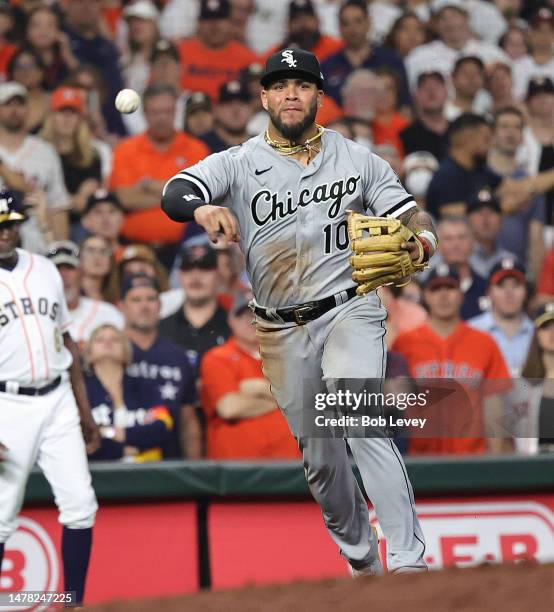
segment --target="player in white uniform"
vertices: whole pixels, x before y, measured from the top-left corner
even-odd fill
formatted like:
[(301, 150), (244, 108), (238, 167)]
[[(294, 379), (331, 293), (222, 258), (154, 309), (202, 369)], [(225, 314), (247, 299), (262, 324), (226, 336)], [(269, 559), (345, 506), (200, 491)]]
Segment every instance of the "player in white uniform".
[(5, 543), (16, 528), (16, 520), (23, 501), (26, 482), (30, 471), (36, 461), (52, 487), (63, 530), (62, 538), (65, 590), (76, 592), (77, 603), (82, 601), (92, 541), (92, 528), (98, 506), (91, 483), (86, 454), (99, 448), (100, 436), (90, 410), (76, 346), (68, 333), (69, 321), (61, 278), (54, 264), (43, 257), (15, 247), (19, 239), (19, 224), (26, 219), (10, 192), (4, 191), (0, 193), (0, 492), (0, 569), (4, 553)]
[[(377, 379), (381, 385), (386, 361), (383, 320), (387, 317), (375, 292), (357, 297), (350, 267), (346, 218), (348, 210), (371, 215), (396, 217), (413, 231), (430, 257), (437, 245), (430, 217), (418, 208), (388, 164), (363, 147), (315, 124), (316, 111), (323, 99), (321, 70), (313, 53), (288, 48), (270, 57), (262, 81), (262, 102), (270, 117), (268, 131), (237, 147), (213, 155), (173, 177), (165, 187), (161, 207), (176, 221), (196, 220), (214, 240), (221, 230), (228, 239), (240, 241), (255, 298), (254, 311), (265, 375), (269, 379), (273, 393), (300, 445), (310, 491), (321, 506), (328, 531), (356, 573), (375, 574), (382, 572), (375, 533), (370, 529), (367, 505), (351, 471), (347, 445), (351, 451), (388, 543), (388, 569), (398, 572), (426, 570), (424, 537), (415, 513), (413, 494), (400, 453), (389, 438), (320, 437), (305, 433), (303, 419), (311, 408), (303, 403), (303, 385), (310, 380), (324, 394), (331, 379)], [(405, 244), (414, 261), (418, 256), (416, 243)]]

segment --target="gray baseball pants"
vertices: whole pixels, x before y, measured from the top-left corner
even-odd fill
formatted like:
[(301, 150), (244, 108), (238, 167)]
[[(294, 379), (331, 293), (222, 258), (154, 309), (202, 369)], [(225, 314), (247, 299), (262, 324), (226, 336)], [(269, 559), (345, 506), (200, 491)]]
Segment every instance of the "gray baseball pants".
[(374, 292), (365, 296), (355, 297), (303, 326), (269, 322), (257, 316), (255, 322), (263, 363), (263, 370), (271, 385), (272, 392), (283, 412), (300, 446), (307, 480), (311, 493), (320, 506), (327, 529), (344, 557), (358, 570), (368, 566), (378, 552), (374, 530), (370, 529), (367, 504), (353, 474), (347, 451), (347, 443), (361, 475), (365, 490), (374, 508), (387, 543), (387, 565), (389, 571), (414, 571), (426, 569), (424, 536), (416, 515), (412, 488), (401, 456), (393, 441), (387, 438), (347, 438), (308, 437), (302, 435), (303, 387), (305, 379), (321, 380), (321, 393), (327, 392), (326, 379), (382, 379), (385, 373), (386, 349), (384, 340), (386, 312)]

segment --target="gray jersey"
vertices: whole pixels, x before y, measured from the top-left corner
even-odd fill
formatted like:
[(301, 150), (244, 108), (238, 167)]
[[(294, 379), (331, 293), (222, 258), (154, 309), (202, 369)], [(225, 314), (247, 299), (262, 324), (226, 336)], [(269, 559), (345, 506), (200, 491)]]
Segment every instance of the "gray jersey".
[(229, 207), (237, 218), (248, 275), (258, 304), (265, 307), (280, 308), (320, 299), (352, 287), (349, 245), (346, 222), (346, 211), (351, 210), (377, 216), (398, 216), (416, 204), (413, 198), (406, 192), (389, 164), (366, 149), (333, 131), (326, 130), (322, 137), (323, 149), (307, 167), (291, 157), (281, 155), (266, 143), (263, 135), (256, 136), (242, 145), (210, 156), (173, 177), (171, 181), (183, 178), (195, 184), (202, 194), (205, 202)]

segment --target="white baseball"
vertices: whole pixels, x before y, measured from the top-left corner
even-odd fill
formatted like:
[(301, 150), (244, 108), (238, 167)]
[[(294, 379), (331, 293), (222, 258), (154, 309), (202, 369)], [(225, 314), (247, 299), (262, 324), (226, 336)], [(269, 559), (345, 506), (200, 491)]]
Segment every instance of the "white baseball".
[(122, 89), (117, 95), (115, 101), (115, 106), (118, 111), (125, 114), (133, 113), (139, 108), (140, 104), (140, 96), (135, 90), (131, 89)]

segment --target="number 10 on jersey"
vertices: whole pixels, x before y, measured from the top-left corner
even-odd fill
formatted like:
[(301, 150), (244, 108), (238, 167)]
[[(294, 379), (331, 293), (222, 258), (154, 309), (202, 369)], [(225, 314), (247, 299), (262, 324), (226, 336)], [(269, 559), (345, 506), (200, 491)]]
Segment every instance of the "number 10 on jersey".
[(333, 250), (345, 250), (348, 246), (349, 243), (347, 227), (347, 221), (343, 220), (338, 225), (329, 224), (324, 227), (323, 231), (325, 238), (325, 253), (328, 254)]

